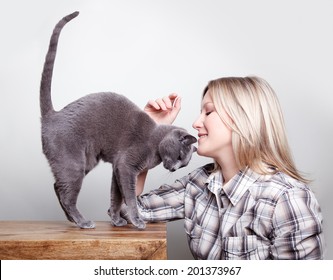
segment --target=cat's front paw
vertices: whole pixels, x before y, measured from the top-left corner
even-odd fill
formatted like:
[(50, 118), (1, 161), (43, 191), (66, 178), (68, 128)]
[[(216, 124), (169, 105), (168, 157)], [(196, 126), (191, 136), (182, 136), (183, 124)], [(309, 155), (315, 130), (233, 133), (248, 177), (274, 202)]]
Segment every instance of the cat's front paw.
[(142, 230), (146, 228), (146, 224), (143, 220), (139, 218), (136, 218), (132, 220), (132, 224), (139, 229)]
[(94, 222), (90, 221), (85, 221), (77, 224), (80, 228), (85, 229), (91, 229), (95, 228), (95, 226)]
[(118, 227), (127, 225), (127, 221), (124, 219), (120, 217), (119, 217), (116, 219), (111, 217), (111, 223), (113, 226), (117, 226)]

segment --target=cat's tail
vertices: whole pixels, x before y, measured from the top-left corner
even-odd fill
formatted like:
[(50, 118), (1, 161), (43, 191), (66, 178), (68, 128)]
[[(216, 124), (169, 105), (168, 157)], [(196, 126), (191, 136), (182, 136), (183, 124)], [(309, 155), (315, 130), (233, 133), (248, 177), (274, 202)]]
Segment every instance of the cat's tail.
[(40, 102), (41, 116), (43, 117), (50, 113), (54, 112), (51, 96), (51, 89), (52, 77), (57, 48), (59, 36), (63, 27), (70, 21), (74, 18), (78, 16), (79, 12), (75, 12), (69, 15), (68, 15), (62, 19), (58, 22), (54, 29), (50, 40), (49, 47), (45, 60), (42, 75), (40, 87)]

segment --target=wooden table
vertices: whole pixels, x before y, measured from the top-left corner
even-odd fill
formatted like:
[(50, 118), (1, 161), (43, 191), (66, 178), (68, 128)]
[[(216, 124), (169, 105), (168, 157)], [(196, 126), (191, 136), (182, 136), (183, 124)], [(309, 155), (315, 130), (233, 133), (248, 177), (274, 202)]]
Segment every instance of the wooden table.
[(130, 225), (123, 227), (112, 227), (109, 222), (96, 222), (96, 229), (81, 229), (77, 227), (69, 222), (57, 221), (0, 221), (0, 260), (19, 259), (50, 259), (59, 260), (72, 259), (76, 260), (99, 259), (117, 260), (130, 259), (167, 259), (166, 224), (159, 223), (147, 224), (146, 230), (138, 230)]

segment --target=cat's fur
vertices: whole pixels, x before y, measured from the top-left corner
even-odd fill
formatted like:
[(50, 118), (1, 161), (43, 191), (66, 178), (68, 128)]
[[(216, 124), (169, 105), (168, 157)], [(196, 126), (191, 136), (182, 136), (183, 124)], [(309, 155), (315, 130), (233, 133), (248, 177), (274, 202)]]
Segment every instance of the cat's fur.
[(145, 223), (139, 216), (137, 208), (135, 191), (137, 175), (143, 171), (154, 167), (162, 162), (165, 168), (172, 171), (187, 165), (195, 148), (192, 144), (196, 142), (196, 138), (187, 133), (184, 129), (169, 125), (158, 125), (143, 111), (125, 97), (114, 93), (106, 92), (91, 94), (74, 101), (58, 112), (53, 109), (51, 97), (51, 82), (59, 35), (65, 24), (77, 16), (78, 11), (63, 18), (54, 28), (47, 53), (41, 80), (40, 97), (43, 151), (50, 165), (55, 178), (54, 188), (60, 203), (69, 221), (76, 223), (81, 228), (95, 228), (94, 222), (85, 219), (76, 207), (77, 200), (84, 176), (96, 166), (99, 160), (112, 163), (111, 205), (109, 212), (112, 225), (121, 226), (127, 223), (120, 215), (120, 209), (123, 202), (127, 204), (131, 221), (137, 228), (145, 228)]

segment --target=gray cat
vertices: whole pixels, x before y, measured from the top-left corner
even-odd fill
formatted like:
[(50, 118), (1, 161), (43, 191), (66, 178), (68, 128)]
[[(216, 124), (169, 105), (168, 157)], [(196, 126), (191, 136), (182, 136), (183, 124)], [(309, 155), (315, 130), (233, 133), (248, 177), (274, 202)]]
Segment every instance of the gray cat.
[(128, 222), (120, 216), (120, 208), (124, 201), (129, 209), (129, 220), (135, 226), (141, 229), (145, 228), (145, 223), (139, 216), (137, 208), (135, 191), (137, 174), (154, 167), (162, 162), (165, 168), (172, 171), (187, 165), (196, 149), (192, 144), (196, 142), (196, 138), (187, 133), (184, 129), (169, 125), (158, 125), (143, 111), (125, 97), (115, 93), (105, 92), (90, 94), (71, 103), (58, 112), (53, 109), (51, 97), (51, 82), (59, 35), (64, 25), (77, 16), (78, 11), (63, 18), (54, 28), (45, 61), (41, 80), (40, 97), (42, 141), (43, 151), (49, 163), (55, 178), (54, 188), (61, 206), (69, 221), (76, 223), (80, 228), (95, 228), (94, 223), (84, 218), (76, 207), (77, 200), (84, 176), (95, 167), (100, 160), (111, 163), (113, 167), (111, 190), (111, 205), (109, 212), (113, 226), (123, 226)]

